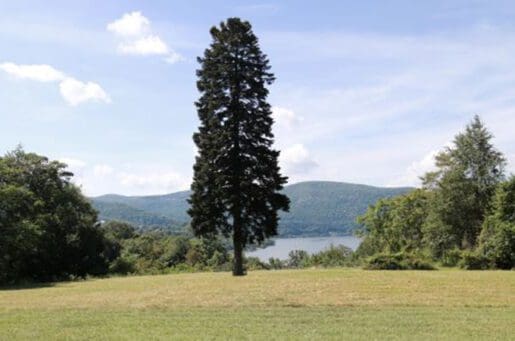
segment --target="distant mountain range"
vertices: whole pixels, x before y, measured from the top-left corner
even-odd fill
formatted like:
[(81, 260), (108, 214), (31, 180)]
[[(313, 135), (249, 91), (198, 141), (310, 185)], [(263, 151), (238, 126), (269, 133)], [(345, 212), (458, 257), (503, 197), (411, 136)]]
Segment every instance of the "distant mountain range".
[[(314, 236), (343, 235), (350, 234), (357, 227), (356, 218), (365, 212), (368, 207), (379, 199), (399, 195), (407, 192), (413, 189), (408, 187), (396, 188), (388, 188), (338, 182), (310, 181), (286, 186), (284, 192), (291, 200), (290, 212), (281, 214), (281, 219), (279, 229), (279, 236)], [(105, 195), (91, 198), (94, 207), (99, 211), (99, 215), (102, 220), (118, 220), (125, 221), (142, 228), (160, 227), (180, 231), (189, 220), (187, 213), (189, 190), (163, 195), (137, 196)]]

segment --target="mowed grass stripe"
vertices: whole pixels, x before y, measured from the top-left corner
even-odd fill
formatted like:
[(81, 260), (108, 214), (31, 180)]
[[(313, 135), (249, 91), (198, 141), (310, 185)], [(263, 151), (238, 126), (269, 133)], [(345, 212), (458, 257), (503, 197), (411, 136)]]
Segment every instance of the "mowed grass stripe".
[(205, 273), (100, 279), (77, 282), (59, 283), (38, 288), (0, 290), (0, 339), (168, 339), (172, 337), (178, 339), (322, 339), (513, 339), (515, 334), (515, 272), (442, 270), (438, 271), (366, 271), (357, 269), (303, 270), (266, 271), (252, 272), (244, 278), (235, 278), (226, 273)]
[(304, 308), (242, 309), (223, 308), (219, 309), (156, 310), (98, 311), (87, 309), (52, 311), (37, 310), (29, 311), (16, 311), (0, 314), (0, 339), (5, 340), (40, 339), (75, 339), (79, 340), (96, 339), (247, 339), (356, 339), (383, 340), (387, 339), (468, 340), (491, 339), (508, 340), (514, 338), (514, 322), (515, 310), (511, 308), (483, 308), (401, 307), (379, 308), (346, 307)]

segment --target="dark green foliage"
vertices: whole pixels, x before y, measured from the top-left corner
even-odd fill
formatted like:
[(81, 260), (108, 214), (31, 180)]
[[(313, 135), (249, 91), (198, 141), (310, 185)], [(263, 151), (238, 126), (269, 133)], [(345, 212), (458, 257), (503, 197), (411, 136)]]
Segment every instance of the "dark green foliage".
[(515, 224), (513, 220), (515, 189), (515, 180), (503, 184), (505, 160), (501, 153), (496, 150), (491, 143), (492, 136), (476, 116), (463, 133), (457, 134), (453, 146), (447, 148), (436, 157), (437, 170), (424, 175), (424, 188), (399, 197), (381, 200), (357, 220), (362, 224), (361, 235), (365, 238), (357, 251), (357, 255), (363, 257), (377, 254), (370, 266), (381, 267), (384, 261), (386, 267), (396, 268), (399, 262), (399, 252), (429, 252), (435, 260), (446, 266), (455, 266), (459, 264), (466, 269), (480, 269), (494, 267), (508, 269), (513, 267), (515, 256)]
[(266, 270), (270, 268), (269, 265), (261, 261), (259, 258), (255, 257), (246, 257), (245, 260), (245, 268), (249, 270)]
[(306, 251), (302, 250), (293, 250), (289, 252), (289, 257), (287, 261), (287, 266), (290, 268), (303, 268), (309, 266), (310, 262), (310, 256)]
[(402, 252), (397, 253), (383, 253), (377, 254), (369, 258), (366, 263), (365, 269), (374, 270), (435, 270), (435, 267), (431, 263), (424, 259), (419, 256)]
[(92, 203), (95, 209), (99, 211), (99, 219), (106, 221), (123, 221), (148, 230), (155, 228), (159, 228), (173, 232), (182, 232), (182, 225), (183, 225), (168, 217), (160, 215), (156, 213), (150, 213), (136, 207), (125, 204), (121, 202), (106, 202), (96, 198)]
[(183, 191), (166, 195), (138, 196), (105, 195), (97, 197), (91, 199), (94, 206), (99, 212), (99, 219), (108, 221), (110, 220), (125, 221), (137, 227), (150, 229), (156, 226), (167, 228), (172, 231), (179, 231), (190, 219), (187, 213), (188, 205), (187, 200), (190, 195), (190, 191)]
[(493, 206), (490, 214), (484, 222), (482, 231), (479, 240), (478, 252), (491, 261), (494, 266), (501, 269), (511, 269), (515, 267), (515, 175), (510, 180), (499, 185), (492, 206)]
[(339, 245), (335, 246), (331, 244), (328, 248), (312, 255), (310, 259), (309, 265), (314, 266), (330, 267), (343, 266), (347, 266), (351, 265), (351, 262), (353, 253), (352, 249), (349, 248), (343, 245)]
[(312, 181), (295, 184), (286, 187), (284, 193), (291, 199), (290, 212), (281, 214), (280, 236), (316, 236), (336, 234), (351, 234), (357, 227), (356, 218), (366, 212), (368, 206), (383, 198), (393, 197), (408, 192), (411, 188), (383, 188), (363, 185), (335, 182)]
[(452, 248), (454, 249), (447, 250), (443, 252), (442, 256), (440, 261), (442, 266), (450, 267), (454, 267), (460, 264), (461, 261), (463, 257), (463, 251), (457, 248)]
[(373, 256), (368, 260), (365, 266), (366, 269), (375, 270), (406, 270), (405, 265), (402, 264), (402, 258), (395, 255), (389, 254), (380, 253)]
[(89, 274), (102, 275), (107, 273), (111, 244), (96, 225), (97, 217), (89, 202), (70, 181), (73, 174), (67, 171), (65, 164), (31, 153), (26, 153), (19, 148), (0, 158), (0, 283), (9, 283), (24, 280), (49, 281), (78, 276), (83, 277)]
[(492, 135), (484, 126), (477, 115), (472, 122), (467, 126), (465, 132), (461, 133), (456, 136), (452, 147), (447, 148), (437, 156), (436, 161), (437, 171), (426, 174), (424, 181), (426, 188), (433, 189), (435, 196), (430, 209), (430, 213), (425, 226), (427, 241), (435, 257), (441, 257), (444, 251), (456, 247), (463, 249), (472, 249), (477, 245), (478, 237), (497, 185), (504, 179), (505, 160), (501, 153), (495, 149), (491, 143)]
[(268, 237), (277, 235), (278, 210), (288, 210), (290, 200), (279, 192), (287, 181), (279, 172), (278, 160), (279, 152), (272, 149), (273, 142), (271, 108), (266, 99), (268, 95), (267, 87), (274, 79), (267, 57), (261, 51), (250, 24), (237, 18), (231, 18), (216, 27), (211, 27), (212, 44), (198, 60), (201, 66), (197, 73), (197, 87), (201, 95), (196, 104), (200, 124), (198, 132), (192, 137), (198, 149), (195, 165), (189, 214), (192, 218), (191, 227), (196, 235), (211, 238), (221, 235), (227, 237), (232, 236), (234, 247), (234, 275), (244, 275), (242, 252), (246, 244), (261, 243)]
[(119, 221), (110, 221), (102, 225), (102, 228), (107, 237), (112, 240), (121, 241), (135, 237), (137, 234), (136, 229), (131, 225), (127, 223)]
[[(311, 181), (286, 186), (282, 192), (291, 199), (290, 212), (280, 212), (279, 235), (283, 237), (300, 236), (321, 236), (350, 234), (358, 226), (356, 222), (357, 216), (366, 212), (367, 207), (380, 199), (399, 195), (413, 190), (409, 188), (386, 188), (337, 182)], [(187, 191), (159, 196), (152, 196), (130, 197), (115, 195), (103, 196), (91, 199), (102, 220), (119, 220), (128, 222), (135, 226), (148, 230), (159, 224), (164, 229), (171, 224), (175, 224), (170, 231), (174, 233), (180, 233), (184, 231), (182, 225), (189, 221), (189, 217), (186, 212), (188, 207), (187, 199), (192, 192)]]
[(432, 195), (430, 192), (418, 189), (404, 195), (387, 199), (380, 200), (374, 205), (370, 206), (366, 213), (358, 218), (358, 221), (362, 227), (357, 233), (364, 238), (356, 253), (361, 256), (369, 256), (378, 253), (395, 253), (406, 250), (406, 251), (417, 250), (421, 248), (423, 243), (423, 227), (428, 213), (429, 205)]
[(286, 268), (286, 262), (279, 259), (278, 258), (270, 257), (269, 259), (267, 268), (270, 269), (275, 270), (279, 270), (285, 268)]
[[(496, 268), (509, 270), (515, 268), (515, 224), (506, 223), (500, 222), (502, 223), (494, 224), (484, 229), (484, 234), (481, 235), (478, 251), (482, 253), (486, 258), (490, 259)], [(486, 224), (492, 224), (489, 220)]]
[(110, 272), (118, 274), (156, 274), (177, 271), (214, 270), (229, 270), (231, 260), (226, 246), (219, 240), (196, 239), (183, 236), (175, 236), (161, 232), (139, 232), (133, 227), (123, 222), (110, 221), (102, 226), (102, 230), (118, 252), (112, 252), (118, 256), (111, 260)]
[(311, 255), (303, 250), (292, 250), (289, 254), (288, 259), (284, 261), (274, 258), (270, 258), (269, 263), (264, 266), (267, 268), (275, 269), (286, 268), (291, 268), (324, 267), (330, 267), (351, 266), (355, 265), (353, 261), (353, 250), (343, 245), (330, 245), (329, 247), (317, 253)]
[(109, 272), (112, 274), (129, 275), (127, 274), (137, 273), (138, 269), (136, 267), (136, 259), (128, 256), (120, 256), (112, 261), (109, 267)]
[(489, 269), (493, 267), (492, 261), (485, 256), (481, 252), (465, 250), (462, 254), (462, 258), (459, 264), (461, 268), (468, 270), (484, 270)]
[(186, 261), (186, 255), (189, 249), (188, 241), (184, 241), (182, 237), (176, 237), (168, 236), (157, 233), (144, 233), (133, 238), (124, 241), (121, 256), (124, 263), (131, 263), (135, 273), (141, 274), (148, 273), (162, 273), (168, 268), (175, 266)]

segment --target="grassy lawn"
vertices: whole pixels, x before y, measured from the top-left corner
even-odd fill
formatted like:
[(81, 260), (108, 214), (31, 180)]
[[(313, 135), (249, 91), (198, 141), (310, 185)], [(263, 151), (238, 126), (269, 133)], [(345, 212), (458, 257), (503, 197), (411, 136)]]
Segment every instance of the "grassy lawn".
[(204, 273), (116, 278), (64, 283), (32, 288), (0, 290), (0, 340), (33, 339), (272, 339), (359, 339), (374, 340), (397, 339), (467, 339), (515, 339), (515, 272), (442, 270), (438, 271), (404, 271), (392, 272), (349, 269), (259, 271), (242, 278), (234, 278), (228, 273)]

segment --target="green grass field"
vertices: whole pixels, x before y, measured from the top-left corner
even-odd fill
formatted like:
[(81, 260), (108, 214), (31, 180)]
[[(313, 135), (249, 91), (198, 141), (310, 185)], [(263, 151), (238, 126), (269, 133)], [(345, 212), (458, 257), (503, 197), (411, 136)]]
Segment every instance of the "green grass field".
[(0, 340), (31, 339), (220, 339), (347, 339), (381, 340), (392, 339), (450, 339), (515, 339), (515, 272), (442, 270), (438, 271), (367, 271), (356, 269), (337, 269), (325, 270), (302, 270), (259, 271), (242, 278), (234, 278), (228, 273), (202, 273), (101, 279), (78, 282), (58, 283), (49, 286), (0, 290)]

